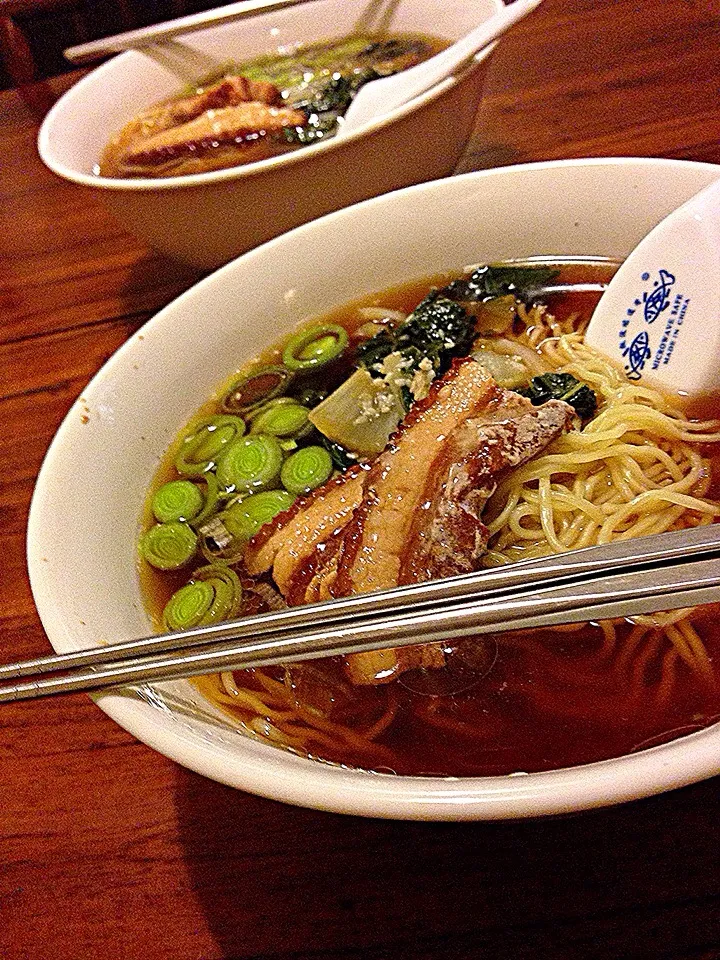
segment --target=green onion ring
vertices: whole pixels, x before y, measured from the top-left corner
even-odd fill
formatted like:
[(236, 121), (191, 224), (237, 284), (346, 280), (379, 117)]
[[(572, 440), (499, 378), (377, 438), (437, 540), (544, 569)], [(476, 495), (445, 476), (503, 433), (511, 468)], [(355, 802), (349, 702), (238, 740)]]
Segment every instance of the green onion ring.
[(282, 397), (270, 401), (262, 406), (253, 415), (250, 428), (250, 434), (264, 433), (281, 438), (298, 438), (309, 435), (313, 428), (308, 419), (309, 409), (287, 397)]
[(281, 474), (281, 481), (286, 490), (294, 494), (300, 494), (307, 493), (323, 484), (331, 476), (333, 469), (333, 463), (330, 454), (324, 447), (316, 446), (306, 446), (287, 458), (282, 467)]
[(256, 491), (277, 486), (283, 459), (283, 452), (277, 438), (264, 434), (254, 434), (238, 440), (227, 448), (217, 465), (217, 476), (220, 486), (227, 490), (244, 491)]
[(347, 347), (349, 339), (346, 331), (341, 325), (326, 323), (311, 326), (293, 335), (284, 347), (282, 358), (285, 366), (294, 371), (316, 370), (336, 360)]
[(193, 519), (192, 526), (197, 529), (216, 513), (219, 507), (219, 487), (215, 473), (211, 472), (203, 473), (202, 480), (206, 483), (206, 487), (203, 510)]
[(245, 424), (241, 417), (225, 415), (206, 418), (192, 428), (184, 438), (175, 459), (175, 466), (179, 474), (186, 476), (199, 476), (213, 469), (216, 465), (218, 458), (228, 445), (243, 435), (245, 431)]
[(258, 492), (233, 505), (223, 513), (222, 518), (226, 528), (235, 538), (247, 541), (258, 532), (261, 526), (270, 521), (278, 514), (290, 508), (295, 500), (294, 495), (285, 490), (278, 489)]
[(163, 523), (174, 521), (190, 521), (198, 515), (203, 508), (204, 498), (199, 488), (189, 480), (184, 479), (165, 482), (154, 494), (152, 500), (152, 507), (153, 513), (158, 522)]
[(166, 605), (163, 612), (163, 620), (167, 629), (172, 630), (186, 629), (236, 617), (240, 611), (242, 596), (242, 588), (237, 574), (227, 567), (217, 564), (214, 564), (197, 569), (188, 583), (175, 592)]
[(156, 524), (144, 533), (140, 541), (140, 551), (143, 558), (154, 567), (161, 570), (171, 570), (178, 569), (190, 562), (196, 553), (197, 545), (197, 536), (188, 524), (177, 521), (172, 522)]
[(277, 365), (267, 365), (252, 369), (242, 374), (234, 380), (223, 396), (221, 402), (221, 409), (227, 413), (247, 413), (269, 400), (280, 396), (288, 390), (294, 378), (292, 373), (285, 367)]

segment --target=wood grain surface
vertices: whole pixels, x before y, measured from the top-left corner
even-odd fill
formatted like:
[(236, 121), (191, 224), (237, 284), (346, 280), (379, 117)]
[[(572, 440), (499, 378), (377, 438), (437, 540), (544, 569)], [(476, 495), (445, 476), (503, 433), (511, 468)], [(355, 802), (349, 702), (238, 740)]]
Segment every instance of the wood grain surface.
[[(437, 824), (384, 822), (323, 814), (252, 797), (203, 779), (139, 744), (82, 696), (0, 707), (0, 957), (4, 960), (141, 960), (213, 960), (237, 958), (264, 960), (463, 960), (467, 958), (720, 958), (720, 804), (717, 779), (648, 800), (573, 817), (513, 823)], [(57, 94), (79, 78), (75, 75), (0, 95), (0, 631), (3, 660), (40, 654), (49, 648), (33, 605), (25, 564), (25, 529), (32, 490), (43, 456), (62, 418), (94, 372), (149, 317), (199, 276), (158, 256), (121, 230), (90, 193), (56, 178), (41, 165), (34, 146), (39, 122)], [(489, 62), (486, 87), (463, 170), (550, 158), (615, 155), (678, 157), (720, 162), (720, 2), (707, 0), (546, 0), (541, 7), (500, 42)]]

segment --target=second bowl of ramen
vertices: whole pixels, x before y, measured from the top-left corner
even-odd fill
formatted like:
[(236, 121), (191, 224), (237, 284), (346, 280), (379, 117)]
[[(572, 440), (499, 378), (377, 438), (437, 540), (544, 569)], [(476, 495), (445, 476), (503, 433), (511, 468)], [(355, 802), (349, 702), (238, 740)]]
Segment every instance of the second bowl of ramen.
[[(583, 326), (617, 263), (660, 218), (718, 176), (710, 165), (651, 160), (596, 160), (540, 164), (475, 174), (413, 188), (339, 212), (262, 247), (204, 281), (151, 321), (99, 373), (61, 428), (38, 481), (29, 530), (31, 579), (42, 619), (55, 648), (64, 650), (251, 613), (426, 580), (589, 545), (718, 520), (720, 423), (713, 398), (692, 404), (634, 380), (583, 344)], [(150, 745), (215, 779), (285, 801), (368, 815), (458, 819), (554, 814), (641, 796), (717, 773), (719, 637), (713, 610), (700, 609), (528, 634), (516, 633), (247, 673), (238, 671), (100, 698), (101, 707)], [(334, 282), (319, 289), (311, 267), (320, 252)], [(358, 235), (369, 237), (361, 259), (343, 253)], [(103, 499), (88, 502), (88, 483)]]
[(436, 5), (427, 0), (380, 5), (361, 0), (317, 0), (307, 4), (206, 30), (145, 52), (131, 51), (111, 60), (74, 86), (49, 113), (39, 134), (40, 157), (56, 174), (93, 189), (129, 230), (168, 255), (202, 268), (216, 267), (254, 246), (315, 217), (378, 194), (452, 173), (471, 135), (485, 74), (479, 61), (425, 95), (346, 136), (333, 136), (337, 120), (357, 83), (410, 66), (467, 33), (502, 8), (500, 0), (445, 3), (439, 25)]

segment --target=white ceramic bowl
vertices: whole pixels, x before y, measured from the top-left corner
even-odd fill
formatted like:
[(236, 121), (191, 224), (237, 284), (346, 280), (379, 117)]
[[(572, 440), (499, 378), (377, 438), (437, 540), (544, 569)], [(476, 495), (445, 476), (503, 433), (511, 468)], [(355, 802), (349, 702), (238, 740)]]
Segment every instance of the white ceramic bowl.
[[(163, 452), (194, 411), (239, 364), (301, 320), (374, 290), (477, 261), (533, 255), (578, 255), (623, 256), (668, 212), (719, 176), (718, 166), (670, 160), (613, 159), (568, 161), (504, 168), (412, 187), (335, 213), (264, 245), (210, 276), (161, 312), (110, 359), (70, 411), (47, 455), (34, 494), (28, 533), (29, 567), (33, 592), (45, 629), (56, 651), (67, 651), (144, 635), (151, 632), (139, 589), (134, 553), (144, 495)], [(452, 819), (506, 818), (560, 813), (628, 800), (696, 781), (720, 771), (720, 726), (627, 757), (554, 772), (486, 778), (413, 778), (343, 769), (304, 759), (244, 736), (204, 702), (188, 682), (178, 682), (133, 696), (103, 695), (97, 702), (111, 717), (150, 746), (194, 770), (225, 783), (283, 801), (341, 812), (397, 818)], [(318, 280), (319, 263), (326, 281)]]
[[(286, 155), (236, 168), (174, 178), (122, 180), (98, 177), (92, 172), (109, 137), (142, 109), (182, 88), (184, 81), (156, 58), (132, 51), (112, 59), (69, 90), (46, 116), (37, 141), (41, 158), (56, 174), (95, 190), (121, 223), (156, 249), (199, 268), (214, 268), (279, 234), (329, 212), (385, 192), (452, 173), (471, 133), (485, 73), (480, 63), (428, 94), (351, 134)], [(291, 44), (345, 36), (374, 8), (373, 24), (378, 23), (378, 5), (365, 0), (317, 0), (308, 4), (187, 35), (183, 40), (183, 70), (196, 77), (229, 60), (241, 60)], [(502, 8), (502, 0), (443, 0), (441, 20), (435, 0), (401, 0), (389, 6), (385, 25), (392, 31), (411, 31), (457, 39)]]

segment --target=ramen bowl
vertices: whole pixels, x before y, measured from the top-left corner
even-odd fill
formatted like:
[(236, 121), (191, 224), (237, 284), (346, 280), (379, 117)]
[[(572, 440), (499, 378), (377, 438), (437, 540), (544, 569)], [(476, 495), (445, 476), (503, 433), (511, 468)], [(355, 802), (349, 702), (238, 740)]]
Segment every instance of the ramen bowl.
[[(536, 255), (624, 257), (655, 223), (718, 176), (718, 167), (701, 163), (646, 159), (599, 159), (563, 161), (503, 168), (419, 185), (337, 212), (261, 246), (203, 280), (154, 317), (107, 362), (69, 412), (47, 454), (34, 493), (28, 531), (28, 559), (33, 594), (48, 637), (56, 651), (70, 651), (147, 635), (151, 629), (138, 578), (136, 543), (145, 496), (162, 454), (194, 412), (237, 367), (303, 318), (320, 314), (369, 292), (472, 263)], [(488, 777), (414, 777), (352, 769), (309, 759), (250, 736), (205, 700), (189, 680), (97, 695), (97, 705), (140, 740), (187, 767), (226, 784), (281, 801), (338, 812), (390, 818), (459, 820), (525, 817), (578, 811), (653, 794), (712, 776), (720, 770), (720, 726), (710, 727), (678, 740), (615, 759), (547, 772)], [(356, 244), (363, 237), (363, 257), (347, 258), (345, 251)], [(317, 262), (333, 283), (317, 283)]]
[(382, 5), (364, 0), (316, 0), (307, 4), (194, 33), (151, 53), (128, 51), (100, 67), (68, 91), (50, 111), (39, 133), (39, 154), (47, 166), (60, 176), (94, 190), (119, 221), (130, 231), (169, 256), (201, 268), (213, 268), (279, 234), (326, 213), (385, 192), (452, 173), (472, 131), (485, 73), (480, 62), (489, 49), (468, 69), (406, 105), (348, 135), (245, 166), (179, 177), (123, 180), (100, 176), (93, 172), (110, 137), (139, 112), (231, 60), (242, 61), (295, 44), (339, 38), (362, 28), (421, 33), (455, 40), (502, 8), (502, 0), (449, 0), (443, 5), (442, 26), (438, 27), (437, 6), (430, 0), (408, 0)]

